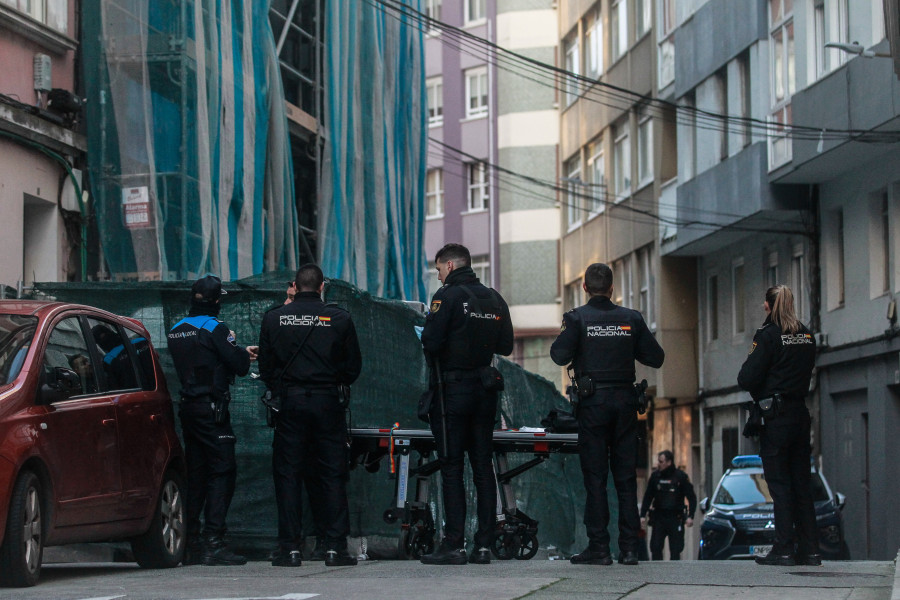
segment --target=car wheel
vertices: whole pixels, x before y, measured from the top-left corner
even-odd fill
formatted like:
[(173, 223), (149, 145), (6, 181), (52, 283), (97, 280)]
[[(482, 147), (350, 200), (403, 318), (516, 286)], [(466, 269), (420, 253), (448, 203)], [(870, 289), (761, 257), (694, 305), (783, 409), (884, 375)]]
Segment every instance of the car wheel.
[(147, 532), (131, 540), (131, 546), (135, 559), (140, 566), (146, 568), (171, 568), (177, 566), (182, 560), (185, 547), (185, 511), (183, 495), (184, 486), (181, 476), (173, 472), (167, 472), (162, 484), (150, 527)]
[(24, 587), (35, 586), (40, 575), (44, 536), (42, 517), (42, 487), (38, 478), (33, 472), (25, 471), (17, 479), (11, 499), (3, 545), (0, 549), (0, 583), (7, 586)]

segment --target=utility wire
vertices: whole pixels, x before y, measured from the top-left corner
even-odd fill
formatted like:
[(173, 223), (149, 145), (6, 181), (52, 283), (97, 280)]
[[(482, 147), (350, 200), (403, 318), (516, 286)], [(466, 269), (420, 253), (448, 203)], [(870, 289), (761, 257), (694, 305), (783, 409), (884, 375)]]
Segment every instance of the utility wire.
[[(587, 77), (509, 50), (457, 27), (438, 21), (396, 0), (364, 0), (377, 8), (395, 13), (395, 18), (411, 19), (424, 32), (441, 31), (442, 43), (453, 45), (458, 49), (483, 59), (499, 68), (512, 71), (511, 65), (538, 76), (559, 77), (581, 90), (581, 97), (613, 108), (624, 109), (637, 104), (662, 110), (664, 118), (674, 110), (676, 122), (696, 128), (738, 133), (750, 131), (768, 135), (813, 141), (855, 141), (875, 143), (895, 143), (900, 141), (900, 132), (851, 129), (824, 128), (800, 125), (785, 125), (756, 118), (722, 114), (707, 110), (654, 97)], [(568, 95), (568, 89), (562, 89), (555, 83), (549, 83), (517, 74)], [(603, 97), (606, 102), (591, 98), (591, 93)], [(611, 101), (623, 102), (627, 105), (607, 103)]]

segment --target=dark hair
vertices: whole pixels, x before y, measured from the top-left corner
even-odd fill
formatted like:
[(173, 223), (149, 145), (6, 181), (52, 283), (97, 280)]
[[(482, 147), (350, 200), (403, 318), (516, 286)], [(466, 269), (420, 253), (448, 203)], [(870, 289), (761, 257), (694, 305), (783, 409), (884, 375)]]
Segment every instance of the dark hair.
[(324, 281), (324, 275), (320, 267), (312, 263), (308, 263), (298, 268), (295, 278), (295, 283), (299, 292), (306, 292), (310, 291), (317, 292)]
[(455, 243), (448, 243), (441, 248), (435, 255), (435, 263), (453, 261), (457, 267), (466, 267), (471, 265), (471, 256), (469, 250), (463, 245)]
[(592, 295), (608, 296), (610, 292), (613, 282), (613, 274), (611, 268), (607, 265), (603, 263), (593, 263), (586, 269), (584, 277), (584, 282), (588, 292)]
[(674, 456), (672, 451), (668, 450), (664, 450), (660, 452), (659, 451), (658, 456), (662, 456), (668, 462), (673, 463), (674, 461)]
[(785, 333), (797, 333), (800, 328), (800, 323), (796, 316), (794, 304), (794, 297), (792, 292), (788, 286), (784, 285), (777, 285), (767, 290), (765, 298), (769, 306), (771, 321)]

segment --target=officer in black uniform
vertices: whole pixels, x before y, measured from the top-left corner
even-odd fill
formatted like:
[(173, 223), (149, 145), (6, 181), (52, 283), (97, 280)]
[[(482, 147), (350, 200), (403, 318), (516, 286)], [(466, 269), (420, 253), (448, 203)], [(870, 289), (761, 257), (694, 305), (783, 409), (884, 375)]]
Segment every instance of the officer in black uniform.
[(818, 543), (811, 477), (810, 415), (805, 403), (815, 362), (816, 344), (810, 332), (796, 317), (792, 291), (787, 286), (780, 285), (767, 289), (763, 307), (768, 317), (757, 331), (748, 355), (738, 375), (738, 385), (753, 396), (752, 420), (758, 410), (761, 416), (755, 432), (745, 430), (745, 434), (758, 433), (765, 478), (773, 500), (776, 540), (767, 556), (755, 558), (758, 564), (789, 566), (796, 564), (816, 566), (821, 564)]
[(572, 364), (578, 388), (577, 416), (579, 435), (579, 454), (586, 492), (585, 523), (589, 545), (584, 551), (571, 557), (572, 564), (611, 564), (608, 527), (609, 515), (606, 486), (608, 473), (611, 468), (618, 497), (620, 564), (637, 565), (640, 524), (637, 506), (636, 465), (638, 450), (634, 360), (657, 369), (664, 363), (664, 352), (651, 333), (639, 312), (613, 304), (610, 300), (613, 289), (613, 273), (609, 266), (595, 262), (585, 270), (583, 288), (590, 297), (588, 303), (564, 314), (560, 334), (551, 347), (551, 358), (558, 365)]
[(348, 312), (321, 300), (325, 279), (320, 268), (312, 263), (300, 267), (296, 274), (296, 293), (293, 301), (266, 313), (261, 327), (259, 351), (260, 376), (274, 394), (281, 397), (281, 408), (277, 415), (273, 445), (273, 470), (278, 511), (278, 529), (279, 551), (271, 563), (275, 566), (295, 567), (301, 565), (302, 531), (302, 491), (304, 482), (315, 477), (318, 486), (308, 486), (307, 494), (316, 489), (321, 490), (321, 499), (310, 499), (312, 504), (319, 507), (320, 515), (313, 514), (326, 538), (326, 566), (357, 565), (357, 558), (348, 552), (349, 514), (346, 486), (348, 475), (346, 424), (339, 386), (348, 386), (359, 377), (362, 361), (355, 327)]
[[(684, 526), (692, 527), (697, 504), (695, 492), (687, 474), (674, 466), (674, 455), (669, 449), (658, 453), (658, 469), (651, 474), (642, 502), (640, 515), (642, 524), (646, 524), (648, 511), (650, 511), (650, 524), (653, 529), (650, 544), (652, 560), (662, 560), (665, 537), (669, 538), (670, 560), (679, 560), (684, 547)], [(685, 502), (686, 498), (688, 502), (687, 515), (685, 515)]]
[[(232, 552), (225, 543), (226, 517), (234, 491), (236, 476), (235, 439), (228, 410), (230, 395), (229, 387), (236, 375), (245, 376), (256, 354), (236, 344), (234, 334), (225, 323), (217, 318), (220, 308), (220, 297), (225, 294), (218, 277), (207, 275), (193, 283), (189, 316), (176, 324), (168, 333), (168, 345), (181, 385), (181, 403), (179, 414), (182, 426), (188, 474), (186, 501), (188, 546), (184, 564), (225, 565), (243, 565), (247, 559)], [(200, 518), (202, 512), (204, 516), (202, 532)]]
[[(471, 267), (471, 257), (467, 248), (459, 244), (447, 244), (436, 253), (435, 263), (439, 279), (444, 285), (434, 294), (421, 338), (427, 362), (432, 368), (433, 382), (436, 386), (436, 369), (440, 369), (443, 383), (443, 414), (440, 399), (433, 402), (429, 416), (440, 459), (445, 516), (444, 539), (436, 550), (420, 559), (423, 564), (489, 564), (496, 516), (496, 484), (492, 461), (492, 438), (500, 384), (499, 373), (491, 364), (495, 354), (509, 355), (513, 348), (513, 330), (508, 307), (499, 293), (481, 284)], [(469, 457), (477, 498), (477, 527), (472, 555), (467, 557), (465, 551), (466, 498), (463, 477), (465, 452)]]

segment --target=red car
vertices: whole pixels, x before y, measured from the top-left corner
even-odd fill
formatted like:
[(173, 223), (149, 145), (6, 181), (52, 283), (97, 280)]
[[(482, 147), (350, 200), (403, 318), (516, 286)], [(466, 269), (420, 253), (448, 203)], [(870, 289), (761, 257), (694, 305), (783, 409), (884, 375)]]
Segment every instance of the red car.
[(54, 302), (0, 300), (0, 585), (34, 586), (39, 578), (43, 547), (81, 542), (130, 540), (135, 558), (142, 567), (157, 568), (174, 567), (181, 561), (185, 546), (184, 458), (175, 430), (172, 403), (160, 365), (145, 328), (140, 322), (86, 306)]

